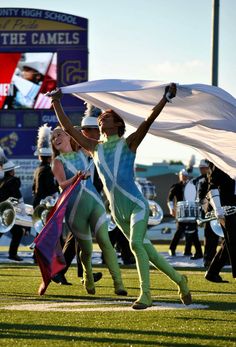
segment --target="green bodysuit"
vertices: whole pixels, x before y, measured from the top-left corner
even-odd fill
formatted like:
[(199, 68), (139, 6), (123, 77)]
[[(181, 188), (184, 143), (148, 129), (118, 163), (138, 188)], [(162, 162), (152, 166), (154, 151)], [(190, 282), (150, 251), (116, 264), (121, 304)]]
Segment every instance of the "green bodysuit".
[(149, 214), (149, 207), (148, 203), (142, 195), (135, 183), (134, 176), (134, 169), (135, 153), (130, 150), (125, 139), (121, 138), (116, 134), (107, 138), (104, 142), (97, 145), (94, 152), (94, 161), (103, 184), (105, 192), (109, 201), (112, 214), (114, 220), (129, 240), (131, 249), (135, 256), (140, 282), (140, 295), (137, 301), (149, 306), (151, 305), (150, 286), (149, 261), (158, 269), (164, 273), (179, 286), (183, 278), (156, 250), (148, 238), (146, 237), (147, 225)]
[[(115, 252), (111, 244), (108, 233), (108, 228), (105, 208), (100, 196), (92, 183), (90, 178), (83, 180), (75, 190), (69, 200), (65, 215), (66, 222), (69, 228), (77, 239), (82, 252), (80, 254), (85, 276), (85, 285), (88, 292), (92, 294), (95, 292), (94, 285), (91, 262), (92, 250), (92, 241), (91, 230), (95, 232), (96, 239), (100, 247), (103, 252), (105, 261), (108, 267), (114, 282), (115, 292), (118, 293), (124, 291), (120, 270)], [(87, 158), (82, 151), (77, 152), (72, 152), (61, 154), (56, 158), (62, 162), (67, 180), (70, 178), (80, 170), (83, 171), (87, 168), (88, 164)]]

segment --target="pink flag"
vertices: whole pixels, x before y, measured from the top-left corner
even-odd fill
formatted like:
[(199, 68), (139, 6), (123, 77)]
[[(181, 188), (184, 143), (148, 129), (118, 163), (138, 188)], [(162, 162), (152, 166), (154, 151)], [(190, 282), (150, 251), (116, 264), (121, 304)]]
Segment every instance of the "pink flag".
[(47, 223), (42, 230), (35, 240), (35, 253), (37, 261), (39, 265), (42, 276), (42, 282), (39, 288), (38, 292), (39, 296), (44, 294), (53, 276), (60, 271), (66, 266), (60, 243), (60, 238), (62, 231), (63, 220), (69, 199), (73, 191), (80, 182), (84, 175), (80, 175), (74, 184), (66, 188), (60, 196), (55, 205), (50, 212)]

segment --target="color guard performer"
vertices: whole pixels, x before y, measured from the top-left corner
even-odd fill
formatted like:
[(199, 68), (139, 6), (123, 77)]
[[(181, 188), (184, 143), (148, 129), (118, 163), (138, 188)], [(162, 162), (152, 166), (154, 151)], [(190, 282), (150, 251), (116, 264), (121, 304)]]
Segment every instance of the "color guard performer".
[(181, 301), (185, 304), (191, 304), (191, 295), (187, 285), (187, 281), (186, 276), (179, 274), (156, 250), (150, 241), (146, 236), (147, 226), (149, 215), (149, 206), (147, 201), (139, 190), (134, 180), (134, 164), (136, 151), (154, 121), (168, 102), (176, 96), (176, 85), (174, 84), (166, 87), (165, 92), (161, 100), (154, 108), (150, 116), (140, 124), (137, 130), (125, 139), (123, 135), (125, 131), (125, 124), (123, 119), (116, 113), (112, 110), (107, 110), (99, 116), (98, 121), (100, 131), (103, 136), (103, 141), (99, 141), (88, 139), (75, 129), (69, 119), (65, 114), (60, 103), (61, 93), (59, 90), (51, 94), (53, 106), (60, 123), (65, 130), (83, 147), (88, 150), (93, 158), (110, 204), (112, 216), (115, 222), (130, 241), (131, 249), (135, 256), (140, 282), (140, 295), (131, 307), (134, 309), (145, 309), (152, 305), (152, 301), (150, 291), (149, 261), (158, 269), (167, 275), (178, 287)]

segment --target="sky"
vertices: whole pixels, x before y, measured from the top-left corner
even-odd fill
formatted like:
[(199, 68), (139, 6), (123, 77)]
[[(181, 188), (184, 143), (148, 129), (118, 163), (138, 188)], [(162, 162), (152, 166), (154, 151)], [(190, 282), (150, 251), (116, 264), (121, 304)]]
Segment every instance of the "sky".
[[(38, 8), (47, 10), (63, 12), (87, 18), (89, 22), (89, 80), (108, 79), (133, 79), (154, 80), (184, 84), (200, 83), (211, 84), (211, 53), (212, 31), (212, 8), (213, 0), (121, 0), (117, 1), (107, 0), (72, 0), (68, 1), (62, 0), (20, 0), (0, 0), (0, 7), (15, 7)], [(224, 89), (236, 98), (236, 50), (235, 43), (236, 21), (236, 0), (220, 0), (220, 27), (219, 50), (219, 77), (218, 86)], [(185, 165), (194, 153), (197, 163), (201, 158), (193, 148), (180, 145), (171, 141), (159, 139), (149, 134), (139, 148), (137, 158), (137, 163), (148, 164), (165, 160), (182, 160)], [(128, 128), (127, 135), (133, 130)]]

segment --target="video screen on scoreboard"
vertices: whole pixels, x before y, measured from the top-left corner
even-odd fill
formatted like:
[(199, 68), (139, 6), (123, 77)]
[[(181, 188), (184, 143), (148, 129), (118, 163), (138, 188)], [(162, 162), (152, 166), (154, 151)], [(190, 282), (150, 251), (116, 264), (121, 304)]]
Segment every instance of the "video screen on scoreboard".
[(50, 98), (46, 97), (44, 94), (48, 91), (55, 89), (57, 84), (57, 53), (52, 53), (48, 52), (44, 53), (34, 53), (27, 52), (23, 53), (0, 53), (0, 109), (49, 109), (51, 106)]

